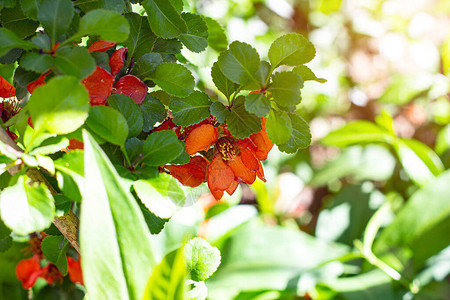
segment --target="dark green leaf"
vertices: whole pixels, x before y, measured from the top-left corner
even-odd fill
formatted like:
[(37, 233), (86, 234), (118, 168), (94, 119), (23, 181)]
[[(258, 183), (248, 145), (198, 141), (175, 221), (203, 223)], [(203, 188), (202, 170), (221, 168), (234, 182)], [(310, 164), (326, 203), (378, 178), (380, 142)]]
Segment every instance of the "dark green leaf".
[(102, 39), (106, 40), (111, 41), (121, 42), (126, 40), (128, 36), (130, 31), (130, 27), (125, 17), (119, 14), (112, 11), (101, 9), (96, 9), (89, 12), (81, 18), (78, 32), (75, 37), (72, 38), (72, 40), (76, 40), (84, 36), (89, 35), (98, 35)]
[(330, 133), (322, 139), (322, 143), (326, 145), (332, 145), (340, 147), (343, 147), (354, 144), (376, 143), (379, 142), (388, 142), (392, 140), (392, 138), (388, 132), (382, 129), (376, 125), (370, 122), (366, 121), (356, 121), (345, 124), (346, 125)]
[(218, 64), (224, 75), (234, 82), (243, 85), (248, 83), (253, 85), (249, 89), (258, 89), (259, 85), (259, 81), (256, 77), (255, 74), (258, 70), (260, 66), (260, 60), (259, 55), (255, 49), (251, 45), (236, 41), (231, 43), (228, 50), (222, 52), (218, 59)]
[(0, 9), (3, 8), (12, 8), (16, 6), (16, 0), (1, 0), (0, 3)]
[(71, 23), (72, 19), (74, 15), (74, 10), (73, 6), (72, 1), (68, 0), (43, 0), (40, 4), (38, 12), (37, 17), (40, 22), (45, 29), (46, 33), (50, 36), (52, 43), (55, 43), (58, 37), (67, 31)]
[(0, 240), (0, 253), (2, 253), (8, 250), (12, 247), (13, 243), (13, 239), (9, 236), (5, 238)]
[(192, 280), (197, 281), (203, 281), (209, 278), (217, 269), (220, 264), (221, 257), (220, 252), (217, 248), (212, 246), (205, 240), (202, 238), (198, 237), (190, 240), (184, 247), (183, 252), (184, 260), (186, 264), (187, 268), (190, 273)]
[(150, 131), (157, 122), (161, 122), (167, 117), (167, 112), (163, 104), (155, 97), (151, 95), (147, 95), (143, 102), (140, 106), (143, 118), (143, 130), (147, 132)]
[(76, 0), (74, 4), (74, 5), (78, 7), (85, 12), (87, 12), (96, 9), (103, 8), (101, 9), (111, 10), (117, 13), (122, 14), (125, 8), (125, 5), (124, 0)]
[(161, 55), (158, 53), (146, 53), (140, 57), (136, 62), (134, 67), (131, 73), (138, 77), (143, 81), (148, 80), (150, 79), (150, 75), (155, 71), (156, 67), (160, 65), (163, 61)]
[(272, 75), (272, 82), (268, 90), (271, 92), (274, 99), (276, 103), (282, 106), (293, 106), (299, 104), (301, 100), (300, 90), (303, 86), (303, 81), (301, 77), (295, 73), (291, 71), (283, 71)]
[(194, 78), (191, 73), (187, 68), (182, 65), (175, 63), (163, 63), (156, 67), (154, 73), (150, 76), (153, 81), (164, 90), (168, 93), (175, 96), (181, 97), (185, 97), (191, 94), (195, 85)]
[(293, 127), (288, 113), (280, 111), (274, 110), (272, 109), (269, 113), (266, 124), (268, 137), (274, 144), (280, 145), (288, 142), (290, 138)]
[(262, 127), (260, 118), (253, 114), (248, 112), (245, 108), (244, 101), (245, 103), (245, 96), (239, 96), (236, 101), (230, 112), (226, 117), (226, 123), (232, 135), (237, 138), (244, 138), (249, 136), (254, 133), (261, 131)]
[[(125, 17), (130, 25), (130, 33), (127, 40), (124, 42), (124, 46), (128, 47), (128, 53), (129, 58), (134, 57), (136, 61), (145, 54), (150, 54), (157, 37), (153, 33), (150, 28), (147, 17), (138, 15), (137, 13), (126, 13)], [(143, 76), (140, 78), (144, 80)]]
[(1, 10), (1, 15), (0, 20), (3, 27), (8, 29), (15, 33), (18, 37), (22, 39), (30, 36), (35, 33), (36, 30), (39, 25), (39, 22), (34, 21), (27, 18), (27, 17), (23, 12), (19, 6), (12, 8), (5, 8)]
[(38, 31), (34, 37), (31, 40), (34, 44), (40, 48), (41, 48), (46, 51), (50, 51), (52, 46), (51, 43), (50, 36), (49, 38), (48, 34), (42, 31)]
[(43, 73), (49, 69), (53, 64), (53, 60), (51, 56), (47, 54), (41, 54), (37, 52), (29, 52), (22, 56), (22, 57), (20, 61), (20, 64), (24, 69), (36, 72), (37, 73)]
[(311, 135), (308, 123), (300, 116), (296, 114), (289, 114), (289, 118), (290, 118), (293, 130), (292, 131), (290, 139), (284, 144), (278, 146), (279, 150), (288, 153), (295, 153), (299, 149), (303, 149), (308, 147), (311, 143)]
[(180, 155), (183, 150), (183, 145), (180, 144), (177, 135), (171, 130), (165, 130), (161, 131), (155, 132), (149, 135), (145, 142), (143, 150), (143, 160), (146, 165), (153, 166), (160, 166), (168, 163)]
[(89, 99), (88, 94), (85, 88), (75, 77), (69, 76), (60, 76), (53, 78), (44, 85), (37, 88), (32, 95), (27, 105), (36, 131), (46, 131), (50, 133), (65, 134), (72, 132), (79, 128), (84, 122), (88, 116), (89, 106)]
[(159, 234), (169, 220), (170, 219), (162, 219), (158, 217), (151, 212), (141, 203), (139, 203), (141, 210), (143, 214), (148, 227), (152, 235), (153, 234)]
[(58, 194), (53, 196), (55, 201), (55, 205), (56, 211), (57, 216), (62, 216), (67, 213), (68, 213), (71, 208), (72, 203), (71, 199), (61, 194)]
[(29, 50), (34, 49), (39, 47), (28, 41), (24, 41), (21, 39), (11, 31), (5, 28), (0, 28), (0, 56), (2, 56), (6, 54), (11, 50), (15, 48), (20, 48), (25, 50)]
[(225, 31), (221, 25), (215, 20), (212, 18), (204, 16), (202, 16), (208, 28), (208, 45), (213, 49), (219, 52), (225, 51), (227, 48), (228, 44), (228, 40)]
[(174, 123), (181, 126), (187, 126), (192, 125), (199, 122), (208, 117), (210, 113), (209, 109), (211, 102), (207, 94), (199, 91), (195, 91), (187, 97), (183, 98), (172, 98), (171, 102), (169, 107), (172, 112), (173, 118)]
[(268, 77), (271, 75), (270, 70), (271, 72), (271, 67), (269, 63), (265, 61), (261, 61), (260, 67), (259, 68), (255, 75), (261, 84), (261, 85), (265, 85), (268, 80)]
[(96, 66), (96, 62), (88, 52), (88, 50), (84, 47), (73, 46), (75, 47), (66, 47), (58, 50), (54, 57), (54, 61), (55, 65), (59, 70), (63, 74), (77, 77), (80, 80), (86, 77), (94, 71)]
[(180, 53), (182, 48), (182, 43), (177, 39), (166, 39), (158, 38), (155, 43), (153, 50), (153, 52), (158, 53), (162, 56), (164, 62), (173, 62), (177, 61), (176, 57), (177, 56), (175, 55)]
[(11, 84), (13, 84), (14, 73), (17, 67), (15, 63), (10, 63), (12, 64), (0, 64), (0, 76), (4, 78), (6, 80)]
[(211, 76), (214, 83), (218, 89), (220, 91), (224, 94), (227, 99), (230, 99), (231, 95), (237, 90), (238, 86), (238, 85), (230, 80), (224, 75), (219, 66), (219, 62), (215, 62), (212, 67), (211, 70)]
[(64, 236), (49, 236), (44, 238), (41, 245), (43, 254), (44, 254), (45, 258), (51, 262), (56, 265), (60, 272), (65, 276), (68, 270), (68, 265), (66, 253), (68, 248), (70, 244), (65, 240)]
[(103, 106), (95, 106), (91, 108), (88, 119), (87, 117), (86, 123), (87, 127), (102, 138), (111, 143), (117, 145), (124, 146), (128, 133), (127, 121), (120, 112), (111, 107)]
[(315, 49), (312, 43), (307, 40), (306, 38), (299, 34), (295, 33), (290, 33), (280, 37), (274, 41), (270, 47), (268, 54), (269, 59), (272, 66), (274, 69), (280, 65), (284, 65), (295, 66), (306, 63), (313, 59), (315, 55)]
[(256, 115), (260, 117), (266, 116), (269, 112), (271, 108), (270, 102), (267, 98), (264, 93), (251, 93), (244, 98), (246, 98), (245, 103), (245, 107), (247, 111)]
[(210, 111), (213, 116), (215, 116), (220, 123), (225, 123), (227, 117), (230, 112), (228, 108), (225, 105), (218, 101), (211, 103)]
[(4, 239), (10, 236), (11, 232), (11, 230), (5, 225), (1, 219), (0, 220), (0, 239)]
[(109, 65), (109, 57), (108, 53), (104, 52), (93, 52), (89, 54), (94, 58), (94, 59), (97, 66), (101, 67), (110, 73), (111, 69)]
[(201, 16), (196, 14), (188, 13), (182, 13), (181, 16), (186, 23), (187, 27), (187, 33), (181, 34), (179, 38), (182, 43), (190, 50), (197, 53), (205, 50), (208, 45), (207, 39), (208, 37), (208, 28), (205, 22)]
[(109, 105), (119, 111), (123, 116), (127, 122), (128, 128), (128, 138), (137, 136), (142, 130), (143, 126), (143, 119), (141, 110), (139, 106), (129, 97), (125, 95), (121, 94), (115, 94), (108, 97), (108, 101)]
[(176, 164), (183, 165), (189, 163), (191, 156), (186, 152), (184, 143), (180, 140), (179, 142), (184, 150), (179, 156), (174, 159), (175, 160), (170, 161), (170, 164)]
[(155, 265), (155, 261), (150, 240), (150, 234), (140, 209), (133, 196), (122, 185), (122, 180), (104, 152), (90, 135), (85, 130), (83, 134), (84, 148), (85, 187), (83, 191), (83, 200), (81, 205), (80, 232), (80, 238), (83, 275), (86, 288), (93, 299), (113, 299), (119, 297), (123, 299), (142, 299), (146, 283)]
[(187, 27), (185, 22), (180, 15), (169, 1), (163, 0), (144, 0), (142, 4), (147, 12), (150, 25), (152, 30), (156, 35), (165, 39), (178, 37), (180, 34), (187, 33)]
[(20, 2), (22, 10), (26, 16), (33, 20), (38, 20), (37, 17), (38, 12), (40, 5), (41, 0), (20, 0)]

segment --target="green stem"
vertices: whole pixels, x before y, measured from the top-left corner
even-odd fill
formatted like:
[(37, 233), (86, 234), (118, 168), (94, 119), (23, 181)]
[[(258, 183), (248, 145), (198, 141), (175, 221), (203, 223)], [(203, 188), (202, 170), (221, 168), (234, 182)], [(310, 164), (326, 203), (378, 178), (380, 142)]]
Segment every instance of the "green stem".
[(126, 161), (127, 166), (130, 167), (132, 165), (127, 153), (125, 147), (121, 146), (120, 148), (122, 153), (123, 153), (124, 157)]

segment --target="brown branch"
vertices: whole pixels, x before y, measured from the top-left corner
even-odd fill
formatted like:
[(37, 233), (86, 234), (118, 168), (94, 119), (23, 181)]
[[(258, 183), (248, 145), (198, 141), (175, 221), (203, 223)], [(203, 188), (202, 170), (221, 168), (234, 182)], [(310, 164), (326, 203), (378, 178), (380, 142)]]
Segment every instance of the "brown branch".
[[(68, 213), (63, 216), (54, 218), (53, 223), (64, 236), (71, 244), (74, 249), (79, 253), (80, 253), (78, 238), (79, 224), (79, 220), (77, 216), (76, 216), (71, 209)], [(25, 174), (34, 182), (39, 182), (43, 183), (47, 186), (53, 196), (57, 193), (57, 192), (45, 178), (41, 172), (35, 168), (29, 168)], [(18, 156), (23, 152), (15, 143), (9, 136), (6, 132), (3, 127), (0, 126), (0, 141), (4, 143), (12, 153)], [(20, 170), (20, 166), (14, 166), (7, 169), (11, 175), (17, 174)]]

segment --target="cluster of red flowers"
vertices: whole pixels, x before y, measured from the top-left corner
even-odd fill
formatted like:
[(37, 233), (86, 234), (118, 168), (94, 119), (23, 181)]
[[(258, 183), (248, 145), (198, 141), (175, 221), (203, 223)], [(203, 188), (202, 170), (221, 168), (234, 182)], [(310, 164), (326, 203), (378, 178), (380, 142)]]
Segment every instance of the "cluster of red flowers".
[[(195, 187), (199, 185), (203, 182), (207, 182), (210, 190), (212, 194), (217, 200), (221, 199), (225, 191), (230, 195), (232, 195), (240, 182), (251, 184), (255, 181), (257, 177), (265, 182), (264, 172), (261, 163), (261, 161), (266, 159), (268, 154), (274, 145), (269, 139), (266, 132), (266, 118), (261, 118), (262, 124), (262, 131), (252, 134), (249, 138), (237, 139), (232, 135), (225, 124), (218, 125), (212, 116), (209, 118), (195, 125), (183, 128), (175, 125), (171, 119), (167, 120), (155, 130), (161, 130), (170, 128), (176, 132), (179, 138), (185, 142), (187, 153), (191, 156), (190, 163), (183, 165), (166, 165), (165, 169), (169, 171), (173, 177), (177, 179), (183, 184), (188, 186)], [(202, 155), (195, 155), (198, 153)]]
[[(41, 232), (40, 235), (33, 235), (30, 239), (29, 253), (30, 251), (34, 255), (30, 258), (21, 260), (16, 267), (16, 277), (22, 282), (22, 286), (26, 289), (32, 288), (39, 277), (45, 279), (49, 284), (62, 283), (63, 275), (53, 263), (49, 263), (43, 267), (41, 266), (41, 262), (44, 258), (41, 248), (41, 243), (46, 234)], [(76, 260), (70, 256), (67, 256), (69, 277), (72, 282), (83, 284), (83, 280), (80, 262), (80, 259)]]

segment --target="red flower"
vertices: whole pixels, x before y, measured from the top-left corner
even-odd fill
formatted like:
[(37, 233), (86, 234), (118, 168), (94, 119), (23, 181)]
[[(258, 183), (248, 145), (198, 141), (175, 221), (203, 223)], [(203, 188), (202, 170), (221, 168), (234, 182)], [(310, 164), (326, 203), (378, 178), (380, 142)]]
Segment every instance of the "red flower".
[(72, 282), (77, 283), (84, 285), (81, 267), (81, 259), (76, 260), (73, 258), (69, 256), (67, 256), (68, 264), (68, 270), (69, 276)]
[(90, 102), (92, 106), (99, 105), (105, 105), (109, 96), (110, 96), (112, 87), (114, 82), (114, 77), (107, 71), (101, 67), (97, 66), (94, 72), (87, 77), (82, 80), (82, 84), (84, 84), (89, 94)]
[(128, 96), (133, 99), (136, 104), (142, 104), (147, 94), (148, 88), (146, 84), (142, 80), (137, 77), (133, 75), (125, 75), (115, 82), (114, 87), (112, 91), (113, 94), (123, 94)]
[(124, 65), (126, 57), (127, 49), (128, 48), (120, 48), (114, 52), (110, 58), (109, 63), (109, 65), (111, 69), (111, 73), (114, 77), (117, 74)]
[(197, 127), (190, 131), (186, 138), (185, 142), (186, 148), (187, 153), (190, 155), (194, 154), (199, 151), (206, 151), (217, 141), (218, 137), (217, 133), (219, 129), (210, 124), (204, 124)]
[(88, 49), (88, 51), (89, 53), (94, 52), (104, 52), (110, 48), (116, 45), (116, 42), (107, 41), (103, 40), (101, 40), (94, 42)]
[(51, 72), (52, 71), (48, 71), (44, 73), (39, 77), (39, 78), (34, 81), (27, 84), (27, 89), (31, 95), (37, 87), (45, 84), (45, 79)]
[(2, 77), (0, 77), (0, 97), (5, 98), (15, 97), (15, 90), (14, 86), (10, 84), (7, 80)]
[(31, 258), (22, 260), (18, 263), (15, 270), (17, 278), (22, 282), (22, 286), (26, 289), (33, 287), (38, 277), (40, 277), (44, 271), (40, 266), (39, 259), (37, 255), (36, 255)]
[(207, 160), (201, 156), (195, 156), (191, 158), (189, 163), (184, 165), (166, 165), (165, 168), (170, 171), (171, 175), (181, 182), (184, 185), (192, 187), (198, 187), (202, 182), (206, 182), (206, 176), (208, 164)]

